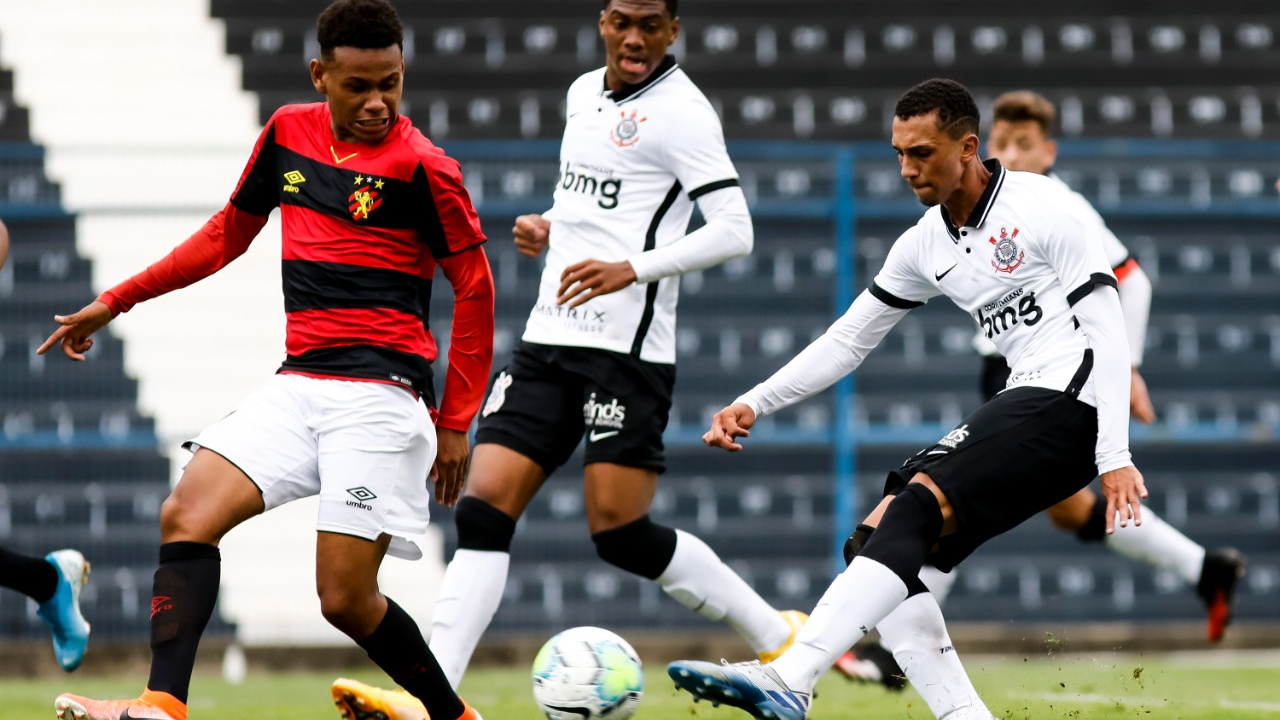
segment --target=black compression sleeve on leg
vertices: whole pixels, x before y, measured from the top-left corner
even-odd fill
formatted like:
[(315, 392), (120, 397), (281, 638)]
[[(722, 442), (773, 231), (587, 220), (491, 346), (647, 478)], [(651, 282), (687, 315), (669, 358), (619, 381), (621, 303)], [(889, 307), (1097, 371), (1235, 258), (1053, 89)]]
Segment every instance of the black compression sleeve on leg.
[[(843, 552), (846, 565), (851, 564), (852, 560), (858, 555), (875, 530), (871, 525), (860, 524), (846, 541)], [(906, 583), (909, 597), (928, 592), (928, 588), (918, 575)]]
[(666, 570), (675, 554), (677, 535), (674, 529), (654, 523), (647, 514), (628, 524), (591, 535), (599, 557), (612, 565), (645, 578), (656, 580)]
[(151, 609), (151, 637), (152, 659), (148, 689), (168, 693), (186, 704), (191, 675), (200, 638), (215, 608), (220, 582), (220, 554), (217, 546), (196, 542), (171, 542), (160, 546), (160, 564), (154, 576)]
[(0, 548), (0, 587), (7, 587), (30, 597), (36, 601), (42, 603), (51, 599), (57, 590), (58, 572), (51, 563), (43, 558), (29, 556)]
[(492, 505), (475, 497), (465, 496), (458, 502), (454, 517), (457, 530), (458, 548), (463, 549), (486, 551), (509, 552), (517, 521)]
[(939, 504), (931, 491), (920, 483), (910, 483), (890, 504), (876, 529), (859, 555), (880, 562), (900, 577), (909, 590), (919, 581), (918, 575), (928, 553), (940, 536), (943, 520)]
[(374, 632), (357, 643), (378, 666), (407, 691), (423, 702), (430, 718), (454, 719), (460, 717), (465, 709), (423, 637), (418, 626), (410, 616), (391, 599), (387, 598), (387, 613)]
[(859, 524), (854, 531), (845, 542), (843, 550), (843, 555), (847, 566), (858, 555), (876, 528), (865, 524)]
[(1089, 516), (1084, 525), (1076, 531), (1077, 538), (1083, 542), (1102, 542), (1106, 536), (1105, 530), (1106, 520), (1106, 500), (1100, 495), (1095, 495), (1094, 503), (1090, 511)]

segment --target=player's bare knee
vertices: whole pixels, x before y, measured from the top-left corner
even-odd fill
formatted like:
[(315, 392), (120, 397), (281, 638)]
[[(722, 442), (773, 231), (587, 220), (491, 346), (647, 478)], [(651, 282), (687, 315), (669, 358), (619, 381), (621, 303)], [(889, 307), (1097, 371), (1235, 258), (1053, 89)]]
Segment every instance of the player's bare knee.
[(376, 605), (377, 588), (368, 588), (337, 578), (318, 578), (317, 591), (319, 597), (322, 615), (331, 625), (349, 635), (358, 635), (360, 630), (370, 624), (370, 613)]
[(164, 543), (186, 541), (216, 544), (218, 538), (203, 530), (199, 517), (201, 511), (199, 503), (188, 500), (185, 494), (175, 491), (162, 503), (160, 514), (161, 539)]

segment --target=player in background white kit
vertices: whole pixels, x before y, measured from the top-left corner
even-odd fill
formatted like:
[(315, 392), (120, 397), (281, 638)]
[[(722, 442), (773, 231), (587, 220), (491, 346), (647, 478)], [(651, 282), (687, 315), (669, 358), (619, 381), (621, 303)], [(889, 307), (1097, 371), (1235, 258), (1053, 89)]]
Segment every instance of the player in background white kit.
[(955, 81), (934, 79), (913, 87), (896, 103), (892, 139), (904, 178), (929, 211), (895, 242), (873, 283), (829, 330), (774, 375), (716, 414), (703, 442), (736, 452), (758, 418), (816, 394), (855, 369), (909, 310), (944, 294), (974, 319), (1013, 367), (1007, 389), (965, 418), (960, 425), (887, 476), (884, 499), (853, 534), (856, 557), (828, 589), (791, 647), (770, 664), (679, 661), (668, 666), (669, 677), (696, 697), (744, 709), (758, 719), (806, 720), (817, 678), (853, 643), (877, 627), (935, 717), (951, 720), (992, 720), (955, 654), (937, 603), (918, 576), (925, 561), (949, 571), (985, 542), (1075, 493), (1101, 472), (1107, 504), (1106, 529), (1141, 522), (1140, 500), (1147, 491), (1128, 451), (1128, 405), (1129, 388), (1128, 351), (1114, 277), (1098, 240), (1072, 211), (1068, 192), (1060, 183), (1040, 175), (1005, 170), (996, 159), (982, 162), (978, 155), (979, 110), (968, 91)]
[[(605, 2), (599, 23), (608, 65), (579, 77), (568, 90), (559, 180), (550, 212), (519, 217), (513, 229), (518, 250), (531, 258), (547, 251), (539, 294), (511, 363), (496, 377), (481, 416), (467, 489), (457, 508), (458, 548), (444, 575), (429, 644), (456, 688), (475, 647), (499, 607), (508, 573), (510, 544), (517, 520), (553, 470), (565, 463), (585, 435), (585, 509), (598, 556), (617, 567), (657, 582), (670, 596), (701, 615), (731, 625), (761, 658), (772, 659), (792, 643), (804, 613), (776, 611), (694, 535), (651, 522), (648, 512), (664, 462), (662, 433), (667, 423), (674, 380), (676, 311), (679, 276), (749, 254), (754, 241), (747, 204), (726, 149), (720, 121), (711, 104), (666, 51), (680, 32), (675, 0), (613, 0)], [(415, 717), (404, 694), (363, 686), (367, 709), (384, 708), (391, 720)], [(695, 201), (707, 224), (686, 235)]]
[[(1210, 642), (1220, 641), (1230, 620), (1235, 587), (1245, 570), (1246, 558), (1235, 549), (1225, 548), (1209, 552), (1156, 515), (1149, 507), (1143, 509), (1144, 524), (1128, 527), (1108, 536), (1104, 531), (1105, 504), (1091, 488), (1084, 488), (1068, 499), (1045, 511), (1057, 529), (1075, 534), (1083, 542), (1104, 542), (1115, 552), (1172, 572), (1194, 587), (1208, 609), (1207, 636)], [(1038, 173), (1062, 182), (1052, 171), (1058, 152), (1051, 133), (1056, 114), (1053, 103), (1038, 93), (1023, 90), (1004, 93), (995, 100), (987, 145), (988, 156), (998, 159), (1006, 169)], [(1132, 418), (1148, 425), (1156, 416), (1138, 367), (1142, 364), (1151, 295), (1151, 282), (1127, 249), (1083, 196), (1070, 190), (1074, 214), (1094, 229), (1117, 278), (1120, 303), (1124, 314), (1132, 367), (1130, 405)], [(836, 662), (836, 669), (850, 679), (879, 682), (895, 690), (905, 685), (891, 656), (872, 644), (855, 648)], [(974, 347), (983, 357), (983, 400), (1004, 389), (1010, 371), (1007, 363), (981, 331), (975, 336)], [(940, 603), (945, 602), (958, 573), (942, 573), (926, 565), (920, 577)]]

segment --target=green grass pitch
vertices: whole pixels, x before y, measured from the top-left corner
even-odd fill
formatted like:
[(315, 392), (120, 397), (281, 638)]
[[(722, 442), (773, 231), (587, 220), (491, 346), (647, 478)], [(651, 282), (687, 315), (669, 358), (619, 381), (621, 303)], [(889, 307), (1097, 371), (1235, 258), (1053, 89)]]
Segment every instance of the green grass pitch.
[[(1045, 657), (975, 656), (965, 661), (988, 705), (1004, 720), (1157, 718), (1167, 720), (1280, 720), (1280, 654), (1250, 655), (1204, 653), (1184, 656), (1062, 655)], [(194, 681), (189, 720), (338, 720), (327, 694), (334, 673), (274, 674), (251, 670), (244, 684), (232, 687), (214, 675), (198, 675)], [(932, 715), (912, 690), (892, 695), (876, 687), (852, 685), (833, 673), (822, 680), (810, 720), (931, 719)], [(0, 682), (0, 720), (51, 718), (53, 697), (65, 691), (100, 697), (136, 696), (145, 678), (68, 677), (34, 680), (6, 679)], [(526, 669), (482, 669), (467, 675), (462, 694), (490, 720), (542, 720), (533, 703)], [(687, 694), (677, 693), (657, 662), (647, 668), (647, 690), (636, 720), (703, 719), (743, 719), (749, 716), (736, 710), (693, 703)], [(375, 668), (360, 668), (345, 674), (369, 682), (383, 682)]]

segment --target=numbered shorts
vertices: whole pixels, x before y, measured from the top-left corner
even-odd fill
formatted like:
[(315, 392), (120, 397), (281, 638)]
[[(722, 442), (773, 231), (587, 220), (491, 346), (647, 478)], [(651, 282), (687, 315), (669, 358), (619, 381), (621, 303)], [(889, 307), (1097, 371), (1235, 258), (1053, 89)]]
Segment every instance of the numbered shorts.
[(943, 439), (909, 459), (901, 468), (888, 474), (884, 495), (897, 495), (917, 473), (926, 473), (944, 493), (957, 514), (958, 532), (942, 537), (928, 562), (947, 572), (986, 541), (1009, 530), (1087, 486), (1096, 477), (1095, 452), (1097, 433), (1097, 409), (1067, 393), (1040, 388), (1020, 387), (1004, 391), (972, 413)]
[(388, 554), (412, 560), (422, 556), (421, 542), (428, 524), (430, 495), (428, 475), (436, 455), (436, 434), (427, 407), (403, 388), (382, 383), (313, 378), (291, 374), (278, 374), (259, 387), (233, 412), (186, 443), (187, 449), (205, 448), (219, 454), (243, 471), (260, 489), (267, 510), (306, 496), (320, 495), (317, 530), (376, 540), (383, 534), (392, 536)]
[(476, 442), (500, 444), (529, 458), (541, 466), (548, 475), (568, 460), (585, 434), (584, 464), (604, 462), (664, 472), (665, 458), (662, 437), (669, 418), (675, 375), (675, 365), (644, 362), (625, 354), (596, 349), (541, 345), (523, 342), (518, 345), (508, 366), (496, 375), (480, 416)]

